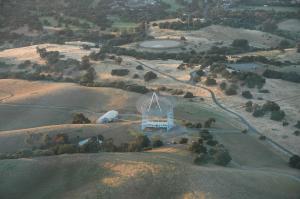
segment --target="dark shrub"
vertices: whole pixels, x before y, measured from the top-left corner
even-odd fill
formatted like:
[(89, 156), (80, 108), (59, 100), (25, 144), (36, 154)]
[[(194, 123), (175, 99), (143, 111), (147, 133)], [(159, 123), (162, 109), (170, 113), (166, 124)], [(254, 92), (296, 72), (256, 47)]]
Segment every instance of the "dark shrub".
[(229, 165), (228, 164), (232, 159), (229, 153), (226, 149), (220, 148), (219, 147), (215, 153), (214, 152), (213, 159), (215, 164), (223, 166)]
[(251, 113), (253, 110), (253, 102), (252, 101), (248, 101), (245, 105), (245, 109), (246, 111)]
[(270, 93), (270, 91), (266, 89), (261, 89), (263, 90), (259, 90), (259, 93)]
[(300, 131), (298, 130), (297, 129), (294, 133), (294, 135), (299, 136), (300, 135)]
[(206, 163), (207, 163), (208, 159), (207, 155), (202, 153), (198, 155), (197, 156), (194, 160), (194, 164), (198, 165), (202, 165)]
[(128, 146), (128, 152), (141, 152), (143, 149), (140, 145), (134, 142), (130, 142)]
[(211, 78), (208, 77), (205, 82), (205, 85), (210, 86), (216, 85), (217, 83), (215, 79)]
[(126, 86), (126, 90), (129, 91), (139, 93), (144, 94), (149, 92), (149, 89), (144, 86), (135, 84), (131, 84), (131, 85)]
[(288, 40), (281, 40), (278, 46), (279, 49), (283, 49), (288, 48), (292, 45), (290, 43)]
[(268, 70), (264, 71), (263, 76), (267, 78), (276, 79), (281, 79), (283, 74), (281, 73), (283, 72), (275, 71), (267, 69)]
[(208, 140), (212, 140), (213, 138), (213, 136), (208, 133), (201, 133), (199, 134), (202, 139), (207, 141)]
[(74, 115), (73, 118), (72, 124), (87, 124), (91, 123), (91, 121), (81, 113), (78, 113)]
[(194, 97), (193, 93), (189, 92), (185, 92), (187, 93), (184, 95), (184, 98), (194, 98)]
[(134, 79), (138, 79), (139, 77), (139, 75), (138, 74), (134, 74), (132, 78)]
[(280, 106), (276, 103), (272, 101), (267, 101), (262, 107), (263, 111), (267, 112), (270, 111), (278, 111), (280, 110)]
[(242, 94), (243, 97), (247, 99), (252, 99), (253, 97), (253, 96), (250, 91), (243, 91)]
[(205, 143), (208, 145), (211, 146), (215, 146), (219, 143), (215, 140), (209, 140)]
[(80, 65), (79, 70), (86, 70), (91, 67), (90, 61), (88, 56), (83, 56), (81, 60), (81, 61)]
[(248, 49), (249, 48), (249, 44), (248, 40), (244, 39), (236, 39), (232, 42), (232, 46), (238, 48), (244, 49)]
[(289, 160), (289, 165), (290, 167), (300, 169), (300, 156), (296, 155), (293, 155)]
[(144, 69), (142, 65), (138, 65), (136, 68), (136, 70), (144, 70)]
[(152, 142), (152, 146), (155, 147), (159, 147), (163, 146), (163, 143), (160, 139), (156, 138), (157, 139), (153, 139)]
[(189, 150), (194, 153), (199, 153), (197, 154), (202, 153), (207, 153), (207, 149), (202, 143), (198, 141), (199, 142), (192, 142), (191, 146), (189, 146)]
[(226, 82), (222, 82), (220, 85), (220, 89), (223, 90), (224, 90), (228, 87), (227, 86)]
[(18, 67), (20, 69), (24, 69), (30, 66), (32, 65), (30, 64), (32, 64), (30, 60), (28, 60), (24, 61), (24, 62), (19, 64)]
[(297, 124), (295, 126), (296, 128), (300, 129), (300, 121), (297, 121)]
[(213, 118), (209, 118), (204, 124), (204, 128), (211, 128), (212, 124), (213, 124), (217, 121)]
[(234, 95), (238, 94), (237, 93), (237, 90), (231, 86), (227, 89), (226, 88), (225, 94), (229, 96)]
[(249, 132), (247, 131), (249, 130), (246, 129), (242, 130), (243, 135), (244, 134), (247, 134)]
[(135, 138), (135, 143), (136, 143), (143, 148), (149, 147), (151, 142), (150, 142), (149, 138), (145, 135), (140, 135)]
[[(100, 144), (97, 138), (98, 137), (91, 137), (87, 143), (81, 146), (80, 147), (79, 151), (82, 153), (97, 153), (101, 148)], [(111, 147), (107, 147), (107, 146), (112, 143), (107, 143), (107, 142), (103, 144), (106, 149)], [(105, 142), (103, 137), (102, 139), (99, 140), (101, 140)], [(111, 140), (107, 141), (110, 142), (110, 141)], [(99, 137), (101, 138), (101, 136)]]
[(283, 120), (285, 116), (285, 112), (281, 110), (277, 111), (273, 111), (272, 110), (270, 119), (273, 120), (278, 121), (282, 121)]
[(127, 69), (114, 69), (111, 71), (111, 75), (114, 76), (124, 76), (128, 75), (130, 71)]
[(288, 123), (285, 119), (282, 123), (283, 126), (288, 126), (289, 125), (289, 121)]
[(88, 68), (85, 74), (81, 77), (80, 82), (81, 83), (86, 83), (84, 84), (89, 83), (93, 83), (95, 78), (96, 78), (96, 72), (94, 68), (93, 67), (89, 67), (91, 68)]
[(253, 111), (252, 115), (255, 117), (263, 117), (265, 115), (265, 111), (261, 108), (257, 108)]
[(188, 142), (188, 138), (181, 138), (179, 142), (181, 144), (187, 144)]
[(258, 139), (262, 140), (266, 140), (266, 136), (262, 135), (258, 137), (260, 138)]
[(104, 140), (104, 141), (101, 146), (102, 150), (105, 152), (116, 152), (117, 150), (117, 148), (114, 144), (114, 142), (112, 138), (108, 139)]
[(144, 76), (144, 80), (146, 81), (150, 81), (157, 78), (157, 76), (154, 72), (151, 71), (147, 72)]
[(194, 127), (200, 129), (202, 128), (202, 124), (199, 122), (197, 123), (196, 124), (195, 122)]

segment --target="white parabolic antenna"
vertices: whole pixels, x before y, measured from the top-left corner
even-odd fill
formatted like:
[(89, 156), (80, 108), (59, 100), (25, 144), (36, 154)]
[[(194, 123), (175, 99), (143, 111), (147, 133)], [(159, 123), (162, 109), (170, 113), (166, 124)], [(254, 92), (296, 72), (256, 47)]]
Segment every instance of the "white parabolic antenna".
[(169, 96), (169, 98), (165, 96), (159, 96), (157, 93), (153, 92), (152, 95), (146, 95), (140, 98), (138, 102), (137, 103), (137, 107), (138, 111), (142, 114), (142, 131), (146, 128), (165, 128), (169, 130), (174, 127), (174, 121), (173, 116), (174, 118), (173, 110), (174, 106), (174, 102)]

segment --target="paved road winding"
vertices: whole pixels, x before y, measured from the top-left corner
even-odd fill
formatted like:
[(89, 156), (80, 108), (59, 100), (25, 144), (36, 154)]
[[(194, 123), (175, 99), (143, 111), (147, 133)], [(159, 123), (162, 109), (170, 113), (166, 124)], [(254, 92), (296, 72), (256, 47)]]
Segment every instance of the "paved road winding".
[[(252, 125), (242, 116), (239, 114), (227, 108), (218, 101), (214, 92), (210, 89), (204, 86), (199, 85), (195, 85), (195, 84), (191, 82), (187, 82), (182, 80), (180, 80), (173, 76), (150, 66), (142, 61), (136, 60), (128, 57), (126, 58), (141, 65), (151, 70), (167, 77), (173, 80), (181, 83), (190, 85), (190, 86), (203, 89), (209, 92), (213, 101), (218, 107), (231, 114), (239, 118), (242, 123), (247, 126), (248, 130), (249, 131), (257, 134), (261, 136), (265, 136), (261, 133)], [(266, 142), (267, 142), (273, 146), (275, 148), (280, 151), (289, 156), (293, 156), (295, 154), (294, 153), (280, 145), (274, 141), (270, 138), (266, 137)]]

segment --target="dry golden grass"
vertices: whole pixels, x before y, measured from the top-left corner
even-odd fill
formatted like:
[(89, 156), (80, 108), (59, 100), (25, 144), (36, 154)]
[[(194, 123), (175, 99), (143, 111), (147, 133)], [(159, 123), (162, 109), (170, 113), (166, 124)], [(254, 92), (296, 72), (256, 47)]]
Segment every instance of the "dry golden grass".
[(107, 177), (102, 179), (102, 182), (106, 185), (113, 187), (116, 187), (121, 185), (132, 178), (135, 178), (144, 173), (148, 173), (149, 172), (153, 174), (157, 174), (159, 173), (161, 169), (159, 165), (148, 163), (136, 161), (124, 161), (126, 162), (114, 163), (104, 163), (103, 167), (108, 170), (113, 172), (112, 175), (114, 176)]

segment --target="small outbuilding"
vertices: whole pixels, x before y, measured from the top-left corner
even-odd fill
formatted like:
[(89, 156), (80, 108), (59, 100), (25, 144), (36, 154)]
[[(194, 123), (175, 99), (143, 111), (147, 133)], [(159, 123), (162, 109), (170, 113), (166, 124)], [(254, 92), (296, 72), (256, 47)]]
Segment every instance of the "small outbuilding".
[(110, 111), (109, 111), (100, 117), (96, 122), (97, 124), (101, 124), (113, 122), (117, 120), (118, 120), (119, 116), (119, 115), (118, 111), (112, 110)]

